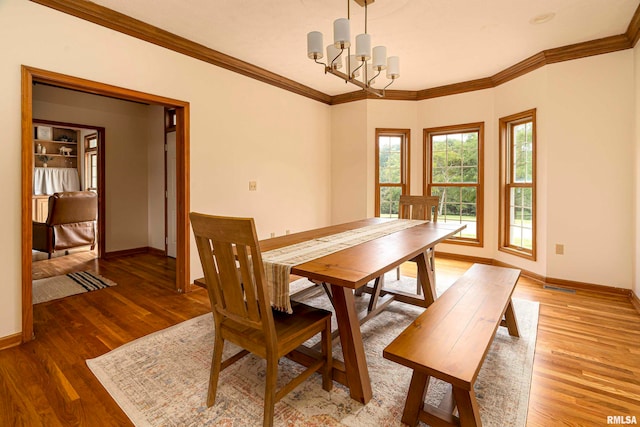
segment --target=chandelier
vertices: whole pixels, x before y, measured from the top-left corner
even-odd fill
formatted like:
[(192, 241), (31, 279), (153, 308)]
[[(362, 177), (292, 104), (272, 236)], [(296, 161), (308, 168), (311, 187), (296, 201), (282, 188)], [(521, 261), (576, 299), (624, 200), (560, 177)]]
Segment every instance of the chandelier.
[[(317, 30), (307, 33), (307, 51), (308, 57), (324, 67), (325, 73), (330, 73), (340, 78), (361, 88), (367, 92), (381, 97), (385, 97), (385, 91), (399, 76), (399, 56), (387, 57), (386, 46), (377, 46), (371, 49), (371, 37), (367, 32), (367, 6), (375, 0), (353, 0), (365, 8), (364, 33), (356, 36), (355, 43), (355, 54), (351, 54), (350, 27), (350, 0), (347, 0), (347, 18), (336, 19), (333, 24), (334, 34), (334, 42), (326, 47), (327, 63), (319, 62), (323, 57), (323, 34)], [(380, 90), (372, 86), (383, 70), (386, 70), (386, 77), (391, 81)], [(346, 49), (347, 53), (344, 57), (346, 65), (345, 72), (339, 71), (343, 66), (343, 55)]]

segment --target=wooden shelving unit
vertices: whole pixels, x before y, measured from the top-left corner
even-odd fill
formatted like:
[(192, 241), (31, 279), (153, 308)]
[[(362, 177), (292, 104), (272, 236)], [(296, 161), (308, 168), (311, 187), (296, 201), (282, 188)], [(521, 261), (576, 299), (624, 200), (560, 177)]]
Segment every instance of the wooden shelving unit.
[[(53, 125), (45, 123), (35, 122), (33, 125), (33, 164), (34, 168), (54, 168), (75, 169), (79, 171), (80, 165), (78, 158), (81, 153), (81, 147), (80, 142), (81, 134), (80, 130), (69, 127)], [(32, 199), (33, 207), (33, 220), (40, 222), (46, 221), (48, 214), (48, 201), (49, 195), (38, 195), (34, 194)]]
[(49, 167), (78, 168), (78, 143), (80, 135), (79, 130), (68, 128), (36, 124), (34, 124), (34, 167)]

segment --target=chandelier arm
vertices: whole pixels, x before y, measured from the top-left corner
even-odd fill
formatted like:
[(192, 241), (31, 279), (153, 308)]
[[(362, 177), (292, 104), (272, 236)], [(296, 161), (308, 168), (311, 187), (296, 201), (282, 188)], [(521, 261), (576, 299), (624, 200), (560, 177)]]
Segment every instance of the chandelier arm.
[(395, 78), (392, 78), (390, 83), (389, 83), (382, 89), (384, 93), (384, 89), (385, 90), (395, 82)]
[(373, 88), (360, 81), (355, 79), (349, 78), (346, 74), (326, 66), (325, 71), (328, 73), (332, 74), (361, 88), (365, 91), (372, 94), (376, 95), (378, 97), (384, 97), (384, 91), (380, 89)]
[(380, 75), (381, 71), (382, 70), (378, 70), (377, 74), (371, 78), (371, 79), (367, 81), (367, 85), (370, 86), (372, 81), (373, 81)]
[(360, 65), (351, 72), (351, 76), (349, 76), (353, 78), (355, 73), (361, 68), (362, 68), (365, 63), (364, 60)]
[(330, 68), (334, 69), (334, 62), (341, 56), (344, 51), (344, 50), (342, 47), (341, 50), (339, 54), (330, 62)]
[(324, 67), (326, 67), (326, 64), (322, 62), (318, 61), (318, 59), (314, 57), (314, 61), (315, 63), (323, 66)]

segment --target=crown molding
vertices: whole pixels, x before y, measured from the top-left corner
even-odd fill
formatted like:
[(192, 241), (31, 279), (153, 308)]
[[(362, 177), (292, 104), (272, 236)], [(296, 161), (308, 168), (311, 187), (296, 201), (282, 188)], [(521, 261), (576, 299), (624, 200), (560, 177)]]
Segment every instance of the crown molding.
[(634, 48), (640, 38), (640, 4), (630, 22), (626, 32), (626, 36), (629, 40), (631, 42), (631, 46)]
[(491, 78), (481, 78), (479, 79), (446, 85), (422, 90), (418, 92), (418, 100), (422, 100), (439, 97), (457, 94), (490, 88), (495, 86), (491, 80)]
[[(334, 105), (368, 99), (380, 99), (362, 91), (358, 91), (332, 96), (311, 88), (269, 71), (199, 44), (128, 16), (85, 0), (29, 0), (37, 3), (148, 42), (226, 69), (329, 105)], [(463, 82), (440, 86), (417, 91), (387, 90), (382, 100), (395, 100), (416, 101), (493, 88), (549, 64), (566, 61), (634, 48), (640, 38), (640, 4), (634, 14), (624, 34), (574, 44), (542, 51), (492, 76)]]

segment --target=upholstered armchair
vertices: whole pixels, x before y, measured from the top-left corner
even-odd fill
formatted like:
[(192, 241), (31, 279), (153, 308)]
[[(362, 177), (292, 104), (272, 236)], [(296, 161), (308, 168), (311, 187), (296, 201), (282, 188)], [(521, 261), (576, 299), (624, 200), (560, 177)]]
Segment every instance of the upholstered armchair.
[(51, 259), (51, 254), (58, 250), (67, 250), (71, 248), (82, 246), (90, 246), (94, 250), (96, 239), (97, 195), (89, 191), (79, 191), (77, 192), (59, 192), (49, 197), (48, 216), (45, 223), (33, 222), (33, 240), (32, 249), (47, 253)]

